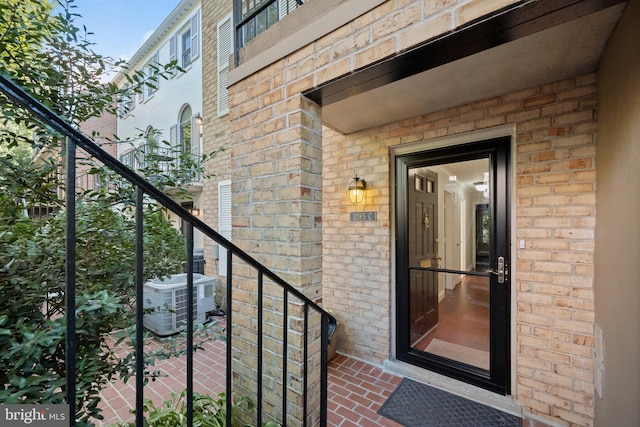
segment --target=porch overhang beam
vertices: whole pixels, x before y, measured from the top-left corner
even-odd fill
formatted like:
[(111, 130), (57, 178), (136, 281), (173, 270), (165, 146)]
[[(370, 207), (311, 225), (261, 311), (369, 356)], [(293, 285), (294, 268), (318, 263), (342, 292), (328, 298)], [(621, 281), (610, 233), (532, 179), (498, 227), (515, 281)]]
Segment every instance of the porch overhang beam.
[(625, 2), (627, 0), (532, 0), (515, 4), (494, 12), (445, 34), (397, 55), (306, 91), (304, 95), (321, 106), (326, 106), (386, 85), (499, 46), (594, 13)]

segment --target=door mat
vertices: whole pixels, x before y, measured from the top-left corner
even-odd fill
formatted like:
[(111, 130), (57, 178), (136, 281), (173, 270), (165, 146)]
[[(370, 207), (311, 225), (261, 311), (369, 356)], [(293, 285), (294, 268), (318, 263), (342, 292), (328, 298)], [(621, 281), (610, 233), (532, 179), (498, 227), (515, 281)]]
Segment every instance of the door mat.
[(378, 411), (379, 414), (406, 427), (522, 427), (522, 419), (516, 416), (433, 387), (428, 385), (404, 378), (391, 395)]

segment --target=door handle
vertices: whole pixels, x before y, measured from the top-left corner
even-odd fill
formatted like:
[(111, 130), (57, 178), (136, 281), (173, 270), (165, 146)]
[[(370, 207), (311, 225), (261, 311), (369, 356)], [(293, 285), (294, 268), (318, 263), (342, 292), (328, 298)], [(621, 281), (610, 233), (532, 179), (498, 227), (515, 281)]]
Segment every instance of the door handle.
[(490, 273), (497, 275), (498, 279), (498, 283), (503, 284), (505, 281), (505, 275), (508, 274), (505, 265), (505, 261), (504, 257), (500, 256), (497, 260), (497, 270), (489, 269), (486, 271)]

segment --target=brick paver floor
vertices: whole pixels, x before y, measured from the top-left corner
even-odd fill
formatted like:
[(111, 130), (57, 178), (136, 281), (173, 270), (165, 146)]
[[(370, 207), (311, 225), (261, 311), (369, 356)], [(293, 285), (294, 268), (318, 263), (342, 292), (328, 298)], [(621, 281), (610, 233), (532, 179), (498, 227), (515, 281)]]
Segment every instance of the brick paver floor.
[[(328, 383), (328, 426), (341, 427), (364, 426), (368, 427), (381, 426), (394, 427), (400, 425), (378, 415), (377, 411), (400, 382), (401, 378), (385, 373), (379, 368), (339, 354), (329, 362)], [(222, 339), (203, 344), (204, 349), (194, 352), (194, 391), (213, 395), (225, 391), (226, 343)], [(124, 422), (133, 422), (135, 417), (130, 411), (135, 405), (135, 378), (131, 378), (126, 384), (121, 381), (112, 382), (102, 393), (101, 407), (104, 420), (97, 426), (107, 426)], [(149, 368), (150, 372), (159, 371), (161, 375), (145, 387), (145, 397), (151, 399), (157, 404), (170, 397), (172, 391), (179, 393), (184, 389), (186, 368), (186, 359), (182, 357), (157, 361), (156, 365)]]
[(378, 367), (339, 354), (329, 362), (328, 388), (328, 426), (352, 427), (359, 426), (371, 427), (378, 426), (394, 427), (400, 425), (377, 414), (378, 410), (400, 382), (401, 378), (384, 372)]

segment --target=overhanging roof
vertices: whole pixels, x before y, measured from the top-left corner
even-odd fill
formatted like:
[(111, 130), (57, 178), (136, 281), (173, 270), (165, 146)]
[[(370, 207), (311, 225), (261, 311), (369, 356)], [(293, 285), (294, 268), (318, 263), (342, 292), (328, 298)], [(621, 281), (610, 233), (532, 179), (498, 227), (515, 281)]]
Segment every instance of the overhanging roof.
[(322, 106), (323, 123), (345, 134), (466, 103), (572, 77), (595, 70), (609, 37), (621, 15), (625, 4), (624, 0), (538, 0), (518, 3), (434, 40), (309, 91), (304, 94)]

